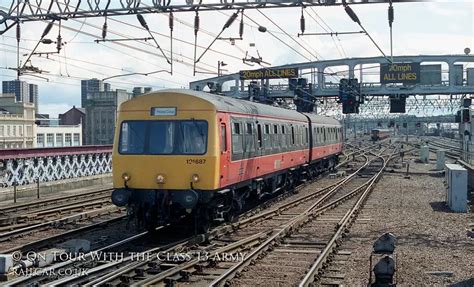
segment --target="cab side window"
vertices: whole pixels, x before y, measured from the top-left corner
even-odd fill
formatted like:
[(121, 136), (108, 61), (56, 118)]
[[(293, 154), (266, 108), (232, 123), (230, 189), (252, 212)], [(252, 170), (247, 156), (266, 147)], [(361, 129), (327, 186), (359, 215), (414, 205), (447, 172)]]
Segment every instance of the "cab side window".
[(220, 139), (221, 152), (223, 152), (227, 151), (227, 141), (226, 143), (227, 137), (226, 126), (223, 122), (223, 124), (221, 124), (221, 141)]

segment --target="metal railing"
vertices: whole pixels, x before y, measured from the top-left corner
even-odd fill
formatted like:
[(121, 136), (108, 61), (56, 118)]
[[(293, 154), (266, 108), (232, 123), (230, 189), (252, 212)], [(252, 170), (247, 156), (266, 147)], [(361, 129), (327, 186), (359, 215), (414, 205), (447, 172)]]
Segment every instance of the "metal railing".
[(0, 150), (0, 187), (7, 187), (31, 184), (39, 182), (48, 182), (52, 181), (111, 173), (112, 169), (112, 146), (108, 145), (102, 146), (83, 146), (52, 148), (18, 149)]

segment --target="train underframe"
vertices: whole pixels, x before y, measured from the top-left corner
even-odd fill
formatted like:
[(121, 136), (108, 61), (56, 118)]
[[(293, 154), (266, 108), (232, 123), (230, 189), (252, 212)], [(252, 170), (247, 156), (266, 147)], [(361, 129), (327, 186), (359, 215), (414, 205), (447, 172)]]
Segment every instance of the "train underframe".
[(338, 162), (338, 155), (330, 157), (294, 168), (289, 169), (250, 180), (216, 191), (203, 191), (190, 189), (186, 190), (142, 190), (116, 189), (112, 195), (112, 201), (119, 206), (127, 206), (128, 215), (130, 220), (135, 220), (138, 226), (145, 226), (147, 230), (152, 230), (161, 225), (168, 223), (184, 222), (188, 225), (193, 224), (195, 233), (206, 233), (212, 225), (224, 222), (231, 222), (242, 212), (278, 194), (285, 192), (294, 192), (297, 185), (302, 182), (310, 180), (329, 170), (334, 169)]

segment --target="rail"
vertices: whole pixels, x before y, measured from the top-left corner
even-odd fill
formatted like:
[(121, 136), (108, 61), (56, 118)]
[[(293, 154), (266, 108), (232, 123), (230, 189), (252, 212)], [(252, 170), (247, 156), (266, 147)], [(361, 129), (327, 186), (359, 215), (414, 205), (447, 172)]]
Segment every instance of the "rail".
[[(388, 162), (390, 161), (394, 154), (392, 154), (386, 159), (380, 156), (383, 161), (383, 165), (379, 172), (373, 177), (368, 181), (368, 183), (355, 190), (354, 193), (358, 192), (365, 187), (363, 194), (359, 198), (356, 203), (344, 216), (340, 222), (337, 230), (316, 260), (310, 268), (301, 282), (300, 281), (299, 287), (304, 287), (309, 286), (313, 283), (315, 275), (322, 269), (324, 264), (328, 258), (333, 252), (337, 245), (337, 241), (342, 235), (348, 227), (349, 224), (354, 221), (356, 215), (359, 211), (370, 193), (373, 189), (374, 185), (380, 178)], [(349, 196), (349, 194), (345, 196)]]
[[(340, 198), (322, 207), (319, 207), (323, 202), (333, 196), (338, 189), (357, 175), (360, 171), (366, 168), (374, 159), (370, 160), (367, 157), (365, 164), (358, 168), (357, 171), (347, 177), (338, 183), (303, 212), (290, 220), (277, 232), (273, 234), (269, 237), (249, 254), (247, 255), (245, 259), (234, 265), (229, 269), (213, 281), (209, 286), (222, 286), (231, 278), (246, 266), (253, 260), (257, 258), (272, 246), (276, 242), (281, 238), (287, 235), (298, 228), (312, 218), (337, 205), (348, 197), (354, 195), (358, 192), (359, 188), (352, 192), (346, 197)], [(373, 178), (365, 182), (362, 186), (365, 186), (373, 180)]]

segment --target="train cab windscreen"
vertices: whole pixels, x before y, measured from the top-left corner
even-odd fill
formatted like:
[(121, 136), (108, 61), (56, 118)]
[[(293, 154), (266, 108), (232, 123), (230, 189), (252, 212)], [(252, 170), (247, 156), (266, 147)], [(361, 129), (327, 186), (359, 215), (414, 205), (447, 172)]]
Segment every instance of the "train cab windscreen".
[(126, 121), (122, 122), (120, 131), (119, 154), (131, 154), (138, 155), (142, 154), (153, 155), (201, 155), (206, 153), (208, 132), (208, 122), (200, 120), (179, 120), (171, 121), (162, 120), (158, 121)]

